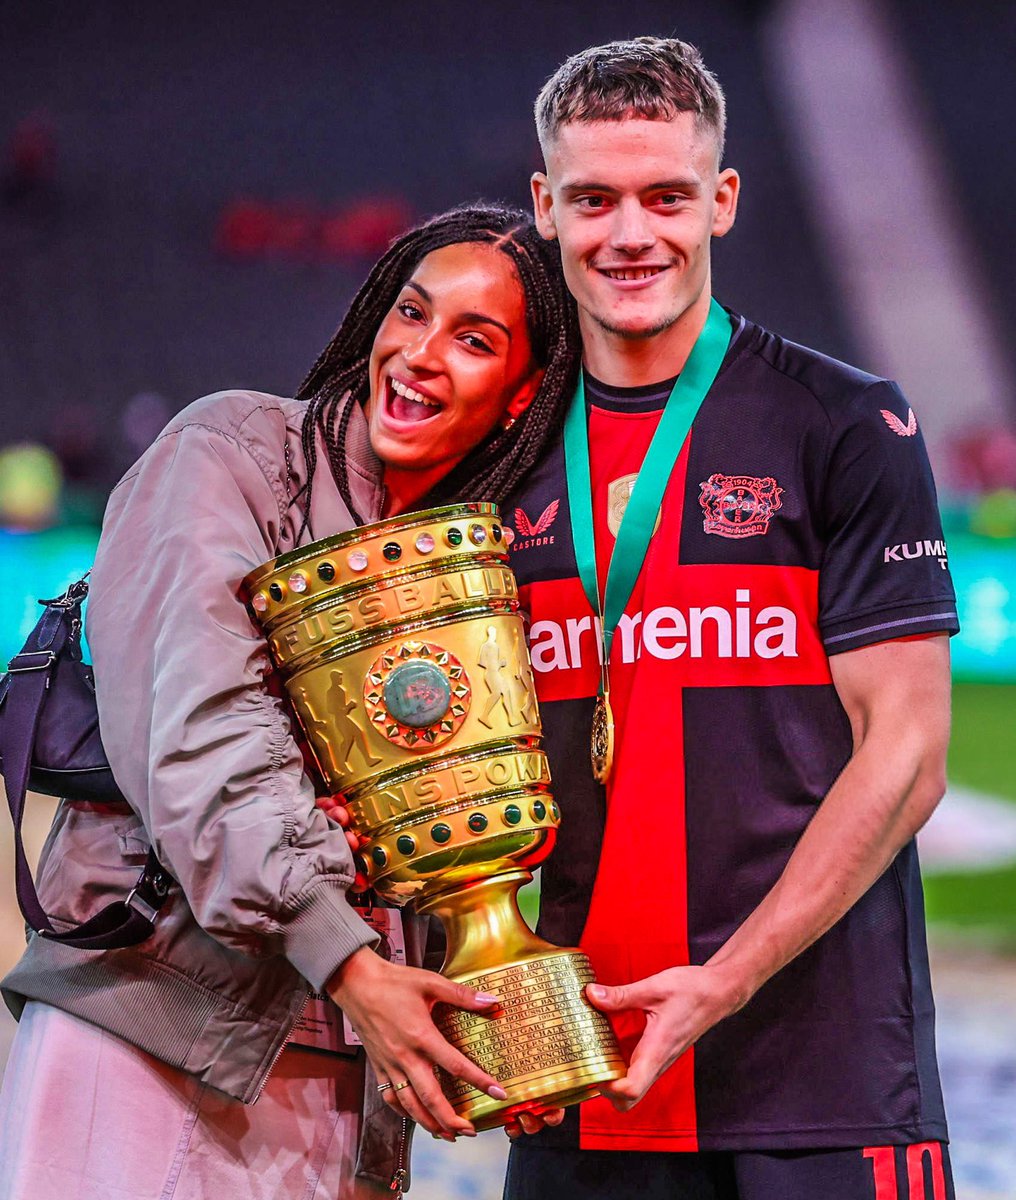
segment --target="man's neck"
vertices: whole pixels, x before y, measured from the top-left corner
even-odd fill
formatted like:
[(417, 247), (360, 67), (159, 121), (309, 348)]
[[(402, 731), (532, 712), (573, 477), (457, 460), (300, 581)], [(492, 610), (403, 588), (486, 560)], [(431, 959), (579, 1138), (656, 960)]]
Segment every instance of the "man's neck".
[(708, 317), (711, 295), (707, 288), (698, 300), (683, 313), (674, 324), (657, 334), (646, 338), (628, 338), (606, 330), (580, 309), (579, 318), (583, 344), (583, 365), (590, 374), (605, 384), (617, 387), (636, 387), (675, 377), (681, 372)]

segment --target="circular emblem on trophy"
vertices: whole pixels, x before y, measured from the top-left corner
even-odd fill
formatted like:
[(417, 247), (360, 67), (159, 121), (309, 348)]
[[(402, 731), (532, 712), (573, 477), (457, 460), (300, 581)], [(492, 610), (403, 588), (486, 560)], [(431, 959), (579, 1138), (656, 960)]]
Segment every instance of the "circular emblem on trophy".
[(446, 715), (451, 705), (451, 682), (442, 670), (432, 662), (422, 659), (409, 659), (393, 669), (384, 681), (383, 692), (384, 705), (388, 713), (400, 723), (420, 729), (433, 725)]
[(471, 692), (464, 668), (455, 656), (440, 646), (422, 642), (406, 641), (380, 655), (371, 666), (364, 683), (364, 700), (370, 720), (389, 741), (407, 749), (426, 750), (446, 742), (461, 725), (468, 711)]

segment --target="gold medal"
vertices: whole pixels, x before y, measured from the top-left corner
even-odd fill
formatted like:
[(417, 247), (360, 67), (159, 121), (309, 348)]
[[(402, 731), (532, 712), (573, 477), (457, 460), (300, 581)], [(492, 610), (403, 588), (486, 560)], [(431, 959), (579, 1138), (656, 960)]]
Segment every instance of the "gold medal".
[(612, 769), (614, 746), (614, 723), (609, 701), (609, 694), (605, 692), (598, 696), (594, 710), (592, 721), (590, 754), (592, 770), (595, 779), (602, 784), (606, 784)]

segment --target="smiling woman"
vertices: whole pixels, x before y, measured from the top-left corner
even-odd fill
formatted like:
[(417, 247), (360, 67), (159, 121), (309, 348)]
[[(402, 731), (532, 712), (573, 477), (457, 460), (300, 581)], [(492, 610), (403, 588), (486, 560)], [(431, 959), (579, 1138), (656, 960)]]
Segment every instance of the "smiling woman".
[(543, 369), (535, 363), (525, 320), (525, 295), (511, 260), (491, 246), (459, 243), (430, 252), (407, 281), (375, 337), (369, 368), (370, 394), (366, 408), (371, 445), (385, 464), (386, 514), (404, 509), (421, 497), (497, 427), (505, 429), (527, 409), (542, 379)]
[(557, 243), (541, 238), (531, 218), (518, 209), (463, 208), (446, 213), (400, 239), (373, 269), (336, 334), (297, 394), (309, 402), (302, 445), (312, 472), (322, 442), (345, 503), (359, 517), (339, 463), (360, 411), (366, 412), (371, 449), (384, 465), (383, 515), (421, 506), (463, 499), (501, 500), (523, 478), (560, 430), (578, 371), (579, 347), (575, 306), (564, 286)]
[[(500, 500), (522, 479), (557, 434), (578, 373), (577, 325), (554, 248), (517, 209), (456, 209), (403, 236), (377, 264), (295, 400), (238, 390), (205, 397), (179, 414), (112, 492), (93, 571), (88, 624), (103, 742), (127, 804), (100, 806), (62, 800), (39, 865), (39, 898), (56, 923), (78, 924), (111, 900), (124, 899), (151, 845), (176, 882), (145, 943), (96, 955), (36, 937), (3, 983), (6, 1001), (21, 1017), (0, 1099), (0, 1200), (73, 1193), (80, 1200), (155, 1196), (374, 1197), (399, 1193), (408, 1167), (407, 1116), (448, 1139), (473, 1130), (453, 1112), (434, 1077), (437, 1065), (497, 1096), (499, 1083), (444, 1042), (429, 1014), (436, 1002), (481, 1011), (492, 999), (421, 969), (426, 928), (407, 919), (397, 965), (372, 952), (373, 943), (400, 944), (394, 921), (366, 920), (346, 900), (355, 878), (348, 838), (320, 810), (287, 719), (269, 685), (266, 648), (239, 595), (242, 577), (271, 556), (391, 513), (449, 500)], [(339, 1003), (356, 1028), (382, 1083), (378, 1088), (361, 1052), (344, 1035)], [(335, 703), (349, 703), (339, 677)]]

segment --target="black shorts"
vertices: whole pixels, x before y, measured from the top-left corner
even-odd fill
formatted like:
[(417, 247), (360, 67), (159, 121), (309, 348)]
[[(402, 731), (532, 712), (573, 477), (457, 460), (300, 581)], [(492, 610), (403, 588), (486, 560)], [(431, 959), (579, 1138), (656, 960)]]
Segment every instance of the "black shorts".
[(937, 1141), (908, 1145), (810, 1151), (666, 1153), (586, 1150), (531, 1147), (511, 1150), (503, 1200), (659, 1200), (956, 1200), (947, 1146)]

